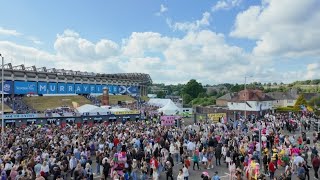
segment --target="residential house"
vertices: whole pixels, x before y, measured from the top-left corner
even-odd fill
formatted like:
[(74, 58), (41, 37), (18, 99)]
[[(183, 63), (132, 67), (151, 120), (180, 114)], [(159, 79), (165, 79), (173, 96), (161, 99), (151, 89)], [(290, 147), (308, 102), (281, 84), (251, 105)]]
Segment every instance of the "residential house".
[(216, 105), (222, 107), (227, 107), (228, 105), (228, 101), (229, 101), (237, 94), (235, 93), (228, 93), (216, 99)]
[(248, 115), (256, 115), (256, 116), (264, 114), (269, 111), (273, 109), (273, 99), (269, 96), (260, 90), (254, 90), (246, 89), (248, 90), (243, 90), (239, 92), (227, 103), (229, 111), (233, 111), (236, 114), (242, 115), (242, 117), (245, 113)]

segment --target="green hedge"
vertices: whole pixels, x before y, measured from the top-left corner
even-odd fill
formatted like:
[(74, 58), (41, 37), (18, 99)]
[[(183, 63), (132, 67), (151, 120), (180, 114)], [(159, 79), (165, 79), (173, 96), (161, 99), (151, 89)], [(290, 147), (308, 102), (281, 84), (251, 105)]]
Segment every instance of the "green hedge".
[(293, 107), (280, 107), (275, 110), (278, 112), (298, 112), (299, 110)]

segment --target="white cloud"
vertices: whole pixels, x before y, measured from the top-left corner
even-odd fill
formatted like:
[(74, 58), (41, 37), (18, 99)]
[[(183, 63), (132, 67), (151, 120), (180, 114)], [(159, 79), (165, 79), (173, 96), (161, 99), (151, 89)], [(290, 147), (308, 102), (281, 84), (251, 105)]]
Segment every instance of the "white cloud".
[(230, 36), (240, 38), (247, 38), (252, 40), (256, 40), (256, 45), (253, 51), (256, 55), (263, 56), (275, 56), (277, 55), (289, 57), (306, 56), (311, 56), (320, 55), (320, 48), (319, 44), (320, 40), (320, 15), (320, 0), (306, 0), (302, 1), (298, 0), (284, 0), (280, 1), (276, 0), (266, 0), (259, 6), (252, 6), (243, 12), (238, 14), (235, 23), (234, 28), (230, 34)]
[(82, 61), (83, 62), (88, 61), (88, 59), (97, 60), (102, 60), (118, 55), (119, 51), (119, 47), (118, 44), (110, 40), (105, 39), (101, 39), (99, 42), (95, 43), (80, 37), (78, 33), (71, 30), (65, 30), (63, 34), (58, 34), (54, 46), (58, 56), (63, 57), (64, 57), (78, 61)]
[(37, 45), (41, 45), (44, 43), (37, 38), (33, 36), (27, 36), (29, 37), (25, 37), (33, 43)]
[(0, 35), (13, 36), (18, 36), (23, 35), (15, 30), (7, 29), (6, 29), (2, 27), (0, 27)]
[(202, 14), (202, 18), (199, 20), (198, 20), (191, 22), (178, 22), (172, 23), (170, 19), (167, 19), (167, 23), (171, 29), (173, 29), (175, 32), (176, 30), (183, 31), (196, 31), (201, 29), (202, 28), (206, 27), (210, 25), (210, 16), (211, 16), (209, 12), (205, 12)]
[(311, 63), (313, 64), (308, 64), (307, 67), (307, 72), (305, 76), (305, 79), (313, 79), (320, 78), (320, 73), (319, 75), (320, 69), (320, 63)]
[(170, 38), (166, 37), (163, 37), (161, 34), (153, 32), (133, 32), (129, 38), (124, 40), (123, 47), (123, 54), (130, 57), (144, 57), (146, 52), (153, 52), (151, 53), (157, 52), (161, 52), (166, 49), (166, 48), (170, 42)]
[(242, 0), (220, 0), (212, 7), (212, 11), (224, 10), (228, 10), (238, 6), (241, 4)]
[(160, 7), (160, 8), (159, 12), (155, 13), (155, 15), (159, 16), (168, 11), (168, 7), (164, 6), (166, 5), (161, 4)]
[(51, 53), (34, 48), (20, 45), (6, 41), (0, 41), (0, 48), (7, 60), (13, 60), (13, 65), (25, 63), (27, 66), (34, 65), (37, 60), (37, 66), (42, 66), (76, 70), (106, 73), (135, 72), (149, 73), (155, 82), (172, 83), (186, 83), (189, 79), (194, 78), (205, 84), (228, 82), (243, 82), (244, 75), (250, 74), (257, 78), (261, 78), (265, 80), (280, 79), (280, 78), (293, 80), (310, 77), (318, 77), (319, 65), (310, 65), (306, 68), (298, 72), (275, 71), (271, 57), (262, 57), (246, 52), (241, 47), (229, 45), (225, 40), (225, 35), (208, 30), (200, 30), (196, 31), (190, 31), (180, 38), (164, 36), (162, 34), (154, 32), (134, 32), (120, 44), (118, 44), (110, 40), (102, 39), (97, 42), (93, 42), (84, 38), (77, 32), (70, 30), (66, 30), (62, 33), (57, 35), (54, 45), (54, 51)]

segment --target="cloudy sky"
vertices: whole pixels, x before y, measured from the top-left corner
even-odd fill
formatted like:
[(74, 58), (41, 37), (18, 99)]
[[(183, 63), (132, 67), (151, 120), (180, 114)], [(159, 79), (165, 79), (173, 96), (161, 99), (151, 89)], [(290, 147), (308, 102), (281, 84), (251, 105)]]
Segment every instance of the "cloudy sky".
[(297, 80), (320, 78), (320, 0), (213, 0), (209, 1), (189, 0), (118, 0), (114, 1), (108, 0), (83, 1), (75, 0), (38, 1), (32, 0), (11, 0), (1, 2), (0, 19), (0, 52), (5, 58), (6, 63), (42, 66), (104, 73), (140, 72), (150, 74), (154, 82), (170, 84), (184, 83), (193, 78), (205, 84), (214, 84), (224, 82), (235, 82), (242, 83), (247, 75), (252, 76), (250, 81), (271, 82), (289, 82)]

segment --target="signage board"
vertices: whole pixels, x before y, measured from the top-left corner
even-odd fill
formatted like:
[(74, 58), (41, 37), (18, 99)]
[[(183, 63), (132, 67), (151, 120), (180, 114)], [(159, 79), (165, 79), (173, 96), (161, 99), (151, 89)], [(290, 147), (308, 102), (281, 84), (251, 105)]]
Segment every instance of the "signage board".
[(51, 83), (53, 82), (49, 83), (48, 82), (48, 86), (49, 92), (48, 90), (49, 94), (57, 94), (58, 91), (57, 90), (58, 87), (56, 86), (58, 86), (57, 83)]
[(29, 82), (19, 81), (15, 81), (14, 84), (14, 93), (17, 94), (37, 94), (37, 83), (35, 82)]
[(20, 119), (33, 118), (37, 118), (38, 116), (38, 114), (5, 114), (4, 117), (4, 119)]
[(126, 111), (114, 112), (113, 114), (117, 115), (121, 115), (132, 114), (140, 114), (140, 111), (136, 110), (131, 110), (133, 111)]
[(215, 122), (219, 122), (220, 118), (223, 117), (225, 118), (226, 117), (226, 113), (211, 113), (213, 114), (208, 114), (208, 118)]
[[(14, 89), (12, 88), (14, 88), (13, 83), (13, 81), (5, 81), (4, 84), (4, 88), (3, 89), (4, 93), (11, 94), (12, 94)], [(2, 85), (0, 82), (0, 89), (2, 92)]]
[(162, 116), (160, 117), (161, 123), (161, 125), (164, 126), (170, 126), (175, 125), (175, 120), (180, 118), (180, 116)]

